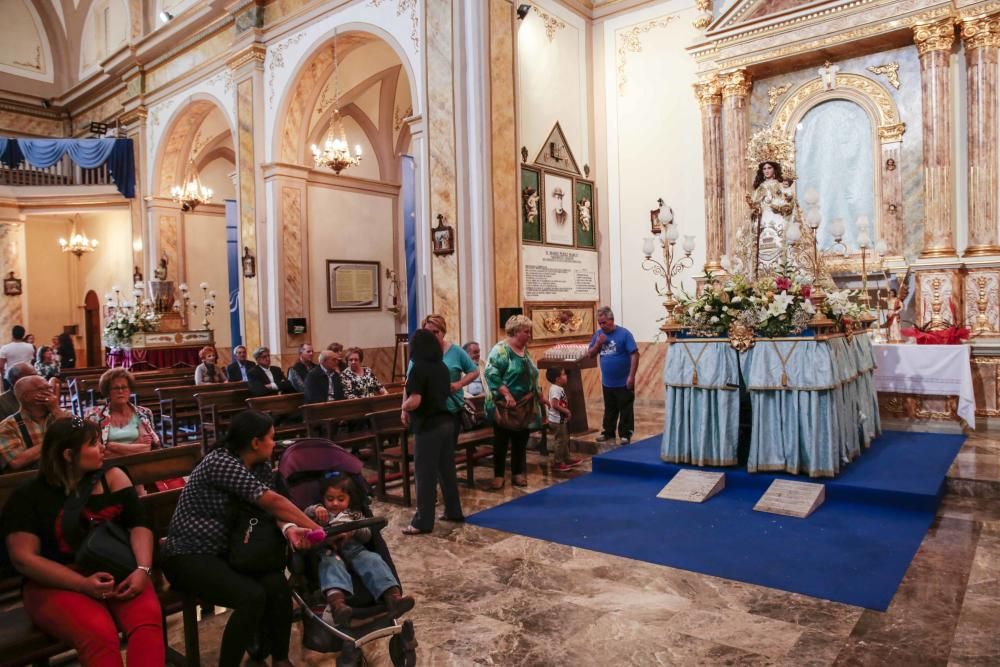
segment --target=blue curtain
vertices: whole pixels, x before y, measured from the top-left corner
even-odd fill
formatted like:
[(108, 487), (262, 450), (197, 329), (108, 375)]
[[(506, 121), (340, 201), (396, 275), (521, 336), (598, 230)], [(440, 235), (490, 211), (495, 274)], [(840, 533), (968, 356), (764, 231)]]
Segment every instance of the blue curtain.
[(131, 139), (104, 138), (100, 139), (18, 139), (0, 138), (0, 162), (10, 168), (16, 168), (23, 162), (42, 169), (52, 166), (66, 154), (77, 164), (84, 168), (95, 168), (106, 163), (118, 190), (125, 198), (135, 198), (135, 179), (134, 158)]

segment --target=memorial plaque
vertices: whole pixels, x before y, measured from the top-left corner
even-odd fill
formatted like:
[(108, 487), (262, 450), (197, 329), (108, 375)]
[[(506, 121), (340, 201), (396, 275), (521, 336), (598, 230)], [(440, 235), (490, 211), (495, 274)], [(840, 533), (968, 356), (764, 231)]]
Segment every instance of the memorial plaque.
[(699, 471), (685, 469), (678, 472), (662, 490), (657, 494), (657, 498), (699, 503), (703, 502), (725, 488), (725, 477), (724, 473)]
[(823, 484), (782, 480), (774, 480), (767, 490), (754, 507), (754, 510), (799, 518), (806, 518), (825, 501), (825, 488)]

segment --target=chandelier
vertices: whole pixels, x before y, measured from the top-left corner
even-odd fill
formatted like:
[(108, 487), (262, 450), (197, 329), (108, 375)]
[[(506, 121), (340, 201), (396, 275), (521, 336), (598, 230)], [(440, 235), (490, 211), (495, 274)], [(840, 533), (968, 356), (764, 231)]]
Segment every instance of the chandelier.
[(69, 240), (62, 238), (58, 240), (63, 252), (68, 252), (72, 253), (79, 258), (85, 253), (94, 252), (99, 242), (95, 239), (90, 239), (84, 234), (78, 233), (76, 227), (76, 219), (74, 219), (70, 237)]
[(190, 176), (186, 183), (182, 186), (174, 186), (171, 190), (171, 196), (173, 200), (181, 204), (181, 209), (186, 212), (194, 210), (197, 205), (209, 203), (213, 195), (213, 191), (201, 183), (196, 169), (192, 160), (190, 164)]
[[(362, 150), (360, 145), (356, 145), (354, 155), (350, 151), (339, 110), (335, 105), (328, 132), (322, 147), (312, 144), (311, 149), (316, 167), (329, 167), (337, 176), (345, 169), (358, 165), (361, 160)], [(339, 64), (337, 56), (337, 41), (335, 33), (333, 42), (334, 90), (334, 105), (338, 104), (340, 99), (339, 72)]]

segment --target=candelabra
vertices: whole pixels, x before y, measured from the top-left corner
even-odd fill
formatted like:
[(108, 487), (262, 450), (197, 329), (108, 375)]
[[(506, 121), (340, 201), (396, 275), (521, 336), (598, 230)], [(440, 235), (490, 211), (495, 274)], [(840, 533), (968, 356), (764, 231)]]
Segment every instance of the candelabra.
[[(684, 255), (678, 258), (675, 246), (680, 234), (673, 220), (672, 210), (661, 201), (658, 214), (659, 230), (654, 226), (653, 230), (655, 237), (647, 237), (643, 243), (644, 258), (641, 268), (665, 279), (665, 300), (663, 304), (666, 310), (666, 317), (660, 329), (665, 333), (672, 333), (682, 328), (675, 319), (674, 314), (677, 302), (673, 294), (673, 277), (679, 274), (682, 270), (693, 266), (693, 260), (691, 256), (695, 246), (694, 237), (686, 234), (681, 245)], [(652, 258), (657, 239), (664, 250), (664, 264)]]
[[(174, 311), (182, 314), (187, 323), (197, 318), (198, 304), (193, 302), (188, 285), (182, 282), (178, 287), (181, 295), (175, 302), (173, 307)], [(209, 289), (208, 282), (202, 282), (199, 286), (203, 292), (202, 309), (203, 307), (203, 318), (201, 324), (203, 330), (208, 330), (210, 326), (209, 319), (212, 315), (216, 304), (215, 299), (217, 295), (216, 291)], [(188, 319), (188, 312), (190, 308), (192, 316)]]
[(862, 285), (862, 292), (860, 301), (862, 306), (862, 321), (873, 321), (874, 318), (871, 313), (870, 298), (867, 282), (868, 277), (867, 270), (867, 254), (872, 245), (868, 230), (868, 219), (865, 217), (860, 217), (857, 222), (858, 233), (856, 239), (861, 253)]

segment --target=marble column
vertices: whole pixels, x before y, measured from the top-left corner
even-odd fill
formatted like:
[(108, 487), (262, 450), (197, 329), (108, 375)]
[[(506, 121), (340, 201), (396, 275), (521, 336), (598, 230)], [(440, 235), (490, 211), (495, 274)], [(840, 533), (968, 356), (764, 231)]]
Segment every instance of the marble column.
[(950, 75), (949, 62), (955, 35), (953, 22), (951, 18), (934, 23), (914, 26), (914, 41), (918, 49), (921, 71), (922, 108), (925, 218), (924, 223), (924, 244), (920, 258), (956, 257), (954, 242), (953, 189), (952, 173), (954, 168), (952, 157)]
[[(22, 282), (22, 291), (25, 287), (25, 242), (24, 223), (12, 221), (0, 221), (0, 263), (3, 273), (0, 279), (7, 278), (11, 272), (14, 278), (20, 278)], [(0, 329), (6, 337), (14, 325), (26, 325), (23, 298), (23, 291), (21, 295), (8, 295), (0, 296)]]
[(705, 271), (717, 271), (721, 269), (720, 260), (725, 251), (725, 195), (722, 120), (722, 86), (717, 76), (693, 85), (701, 108), (704, 176), (706, 254)]
[(997, 143), (998, 139), (997, 108), (998, 104), (997, 81), (998, 48), (1000, 44), (1000, 15), (966, 19), (961, 22), (961, 32), (964, 42), (967, 66), (968, 130), (968, 216), (969, 232), (966, 256), (1000, 254), (998, 242), (998, 214)]
[(147, 110), (145, 106), (139, 105), (121, 116), (119, 120), (125, 131), (125, 135), (133, 140), (134, 159), (136, 178), (135, 190), (138, 195), (129, 202), (132, 219), (133, 264), (138, 267), (145, 279), (151, 278), (152, 265), (146, 261), (149, 244), (146, 221), (145, 200), (140, 194), (149, 190), (146, 180), (146, 164)]
[(262, 162), (263, 152), (258, 135), (262, 133), (264, 83), (263, 72), (266, 50), (261, 44), (251, 43), (231, 57), (227, 64), (233, 72), (237, 101), (237, 161), (240, 247), (248, 249), (251, 255), (257, 258), (257, 273), (255, 277), (241, 276), (243, 343), (251, 350), (263, 344), (265, 337), (264, 327), (263, 280), (273, 268), (261, 251), (266, 245), (259, 242), (258, 221), (264, 219), (264, 204), (263, 187), (258, 187), (255, 165)]
[[(515, 110), (515, 22), (513, 5), (505, 0), (490, 0), (489, 11), (490, 45), (490, 103), (492, 182), (492, 199), (495, 307), (500, 308), (521, 306), (519, 241), (518, 165)], [(496, 340), (502, 339), (504, 322), (497, 321)]]
[(751, 176), (748, 169), (745, 155), (749, 139), (749, 100), (752, 86), (749, 73), (742, 69), (721, 75), (724, 161), (726, 251), (730, 253), (734, 252), (738, 228), (748, 219), (748, 208), (746, 199), (750, 192)]
[[(264, 167), (264, 180), (276, 201), (274, 225), (276, 245), (276, 274), (279, 280), (277, 288), (279, 297), (273, 307), (277, 309), (277, 322), (286, 322), (288, 318), (309, 317), (308, 225), (306, 220), (308, 167), (282, 164), (270, 164)], [(281, 353), (290, 361), (293, 357), (295, 348), (309, 340), (306, 334), (294, 335), (282, 330), (274, 333), (281, 339)]]

